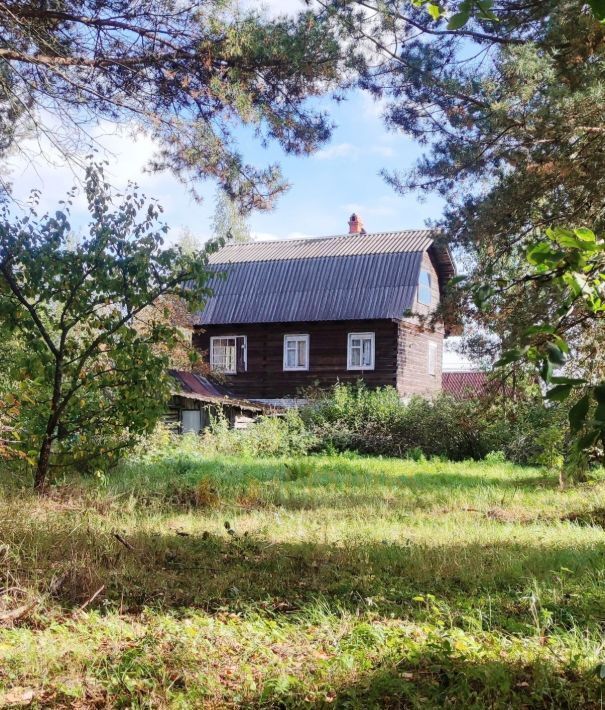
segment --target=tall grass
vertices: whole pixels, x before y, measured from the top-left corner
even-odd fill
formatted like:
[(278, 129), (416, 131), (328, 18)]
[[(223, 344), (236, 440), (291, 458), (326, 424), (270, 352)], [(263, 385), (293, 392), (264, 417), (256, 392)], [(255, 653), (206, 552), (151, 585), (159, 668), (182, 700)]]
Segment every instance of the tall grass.
[(598, 707), (601, 699), (602, 621), (605, 616), (605, 484), (599, 479), (561, 492), (541, 468), (520, 468), (508, 463), (417, 461), (347, 455), (292, 457), (200, 456), (196, 443), (185, 439), (179, 444), (164, 442), (102, 477), (63, 479), (44, 500), (13, 484), (2, 489), (0, 504), (0, 705), (28, 696), (37, 706), (86, 707)]

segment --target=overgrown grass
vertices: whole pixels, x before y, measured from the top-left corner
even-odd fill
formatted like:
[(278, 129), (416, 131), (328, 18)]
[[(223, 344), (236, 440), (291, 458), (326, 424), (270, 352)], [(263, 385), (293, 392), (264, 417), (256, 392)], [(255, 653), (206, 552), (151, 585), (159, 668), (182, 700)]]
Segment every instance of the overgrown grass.
[(7, 472), (0, 502), (0, 617), (16, 612), (0, 624), (0, 705), (27, 700), (40, 707), (480, 707), (600, 707), (603, 688), (600, 671), (605, 658), (602, 635), (605, 611), (605, 483), (600, 480), (562, 491), (542, 469), (523, 469), (510, 464), (419, 462), (350, 456), (308, 457), (302, 462), (285, 459), (201, 458), (184, 447), (125, 464), (108, 477), (61, 480), (46, 500), (35, 497)]

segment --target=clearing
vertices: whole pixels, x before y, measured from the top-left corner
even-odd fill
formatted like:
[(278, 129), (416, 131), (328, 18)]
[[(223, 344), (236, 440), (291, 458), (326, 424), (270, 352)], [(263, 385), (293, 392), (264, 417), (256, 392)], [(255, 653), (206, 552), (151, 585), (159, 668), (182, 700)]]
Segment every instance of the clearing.
[(563, 491), (542, 471), (505, 464), (420, 462), (350, 456), (312, 457), (288, 468), (281, 459), (198, 458), (173, 453), (149, 461), (126, 464), (108, 478), (69, 479), (57, 485), (47, 499), (38, 499), (5, 473), (0, 502), (0, 706), (207, 708), (232, 707), (600, 707), (605, 673), (602, 626), (605, 621), (605, 483), (599, 480)]

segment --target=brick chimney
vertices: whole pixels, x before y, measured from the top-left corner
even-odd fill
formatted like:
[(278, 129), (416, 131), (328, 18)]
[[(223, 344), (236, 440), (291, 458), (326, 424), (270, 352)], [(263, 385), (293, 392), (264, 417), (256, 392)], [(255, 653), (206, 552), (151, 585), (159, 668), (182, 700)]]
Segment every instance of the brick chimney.
[(350, 218), (348, 223), (349, 227), (349, 234), (365, 234), (366, 232), (364, 227), (363, 222), (359, 216), (355, 213), (353, 213)]

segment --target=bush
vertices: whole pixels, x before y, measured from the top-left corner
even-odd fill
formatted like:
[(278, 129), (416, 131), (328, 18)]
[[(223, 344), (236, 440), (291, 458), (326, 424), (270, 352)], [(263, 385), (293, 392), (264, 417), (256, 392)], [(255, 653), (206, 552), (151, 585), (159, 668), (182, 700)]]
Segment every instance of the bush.
[(553, 468), (560, 465), (565, 449), (566, 416), (563, 407), (544, 405), (541, 399), (511, 400), (456, 400), (446, 394), (430, 399), (415, 397), (403, 404), (394, 388), (369, 390), (363, 384), (351, 385), (339, 384), (300, 411), (291, 410), (278, 417), (263, 416), (254, 424), (243, 430), (230, 429), (226, 417), (217, 417), (202, 435), (176, 436), (162, 426), (141, 445), (140, 454), (149, 460), (161, 451), (164, 458), (169, 453), (173, 470), (186, 474), (191, 455), (217, 454), (258, 457), (277, 456), (298, 459), (311, 452), (334, 453), (350, 452), (408, 458), (415, 461), (437, 457), (451, 460), (486, 459), (493, 464), (508, 460), (515, 463), (544, 465)]
[(243, 430), (230, 429), (227, 421), (223, 416), (212, 421), (211, 425), (203, 434), (201, 438), (201, 445), (204, 450), (221, 454), (259, 456), (298, 456), (305, 455), (312, 447), (316, 446), (315, 438), (307, 429), (297, 410), (289, 410), (282, 416), (261, 416), (256, 423)]
[[(518, 402), (490, 400), (458, 400), (443, 394), (431, 399), (414, 397), (406, 403), (401, 402), (394, 388), (370, 390), (361, 383), (356, 385), (338, 384), (326, 395), (304, 409), (301, 414), (303, 421), (315, 437), (318, 449), (324, 451), (341, 451), (352, 450), (362, 453), (414, 458), (441, 456), (451, 460), (482, 459), (492, 452), (502, 452), (507, 459), (522, 464), (542, 464), (550, 455), (555, 444), (553, 436), (545, 434), (550, 430), (561, 432), (566, 428), (559, 407), (545, 407), (541, 400), (525, 400)], [(557, 454), (561, 452), (562, 438), (559, 433)]]

